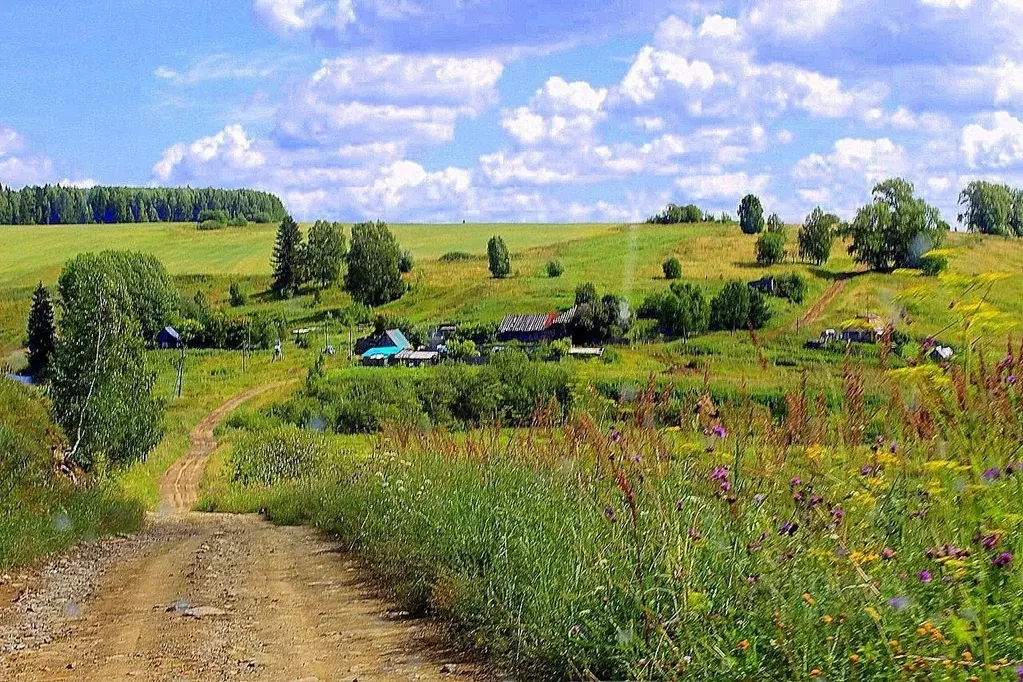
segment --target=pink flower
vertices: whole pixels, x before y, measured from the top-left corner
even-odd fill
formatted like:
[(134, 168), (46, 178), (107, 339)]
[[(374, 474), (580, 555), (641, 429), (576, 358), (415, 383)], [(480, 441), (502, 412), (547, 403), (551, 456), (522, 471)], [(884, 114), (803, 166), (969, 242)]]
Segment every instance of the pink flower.
[(922, 583), (927, 584), (932, 581), (932, 575), (928, 570), (923, 570), (918, 573), (918, 578)]

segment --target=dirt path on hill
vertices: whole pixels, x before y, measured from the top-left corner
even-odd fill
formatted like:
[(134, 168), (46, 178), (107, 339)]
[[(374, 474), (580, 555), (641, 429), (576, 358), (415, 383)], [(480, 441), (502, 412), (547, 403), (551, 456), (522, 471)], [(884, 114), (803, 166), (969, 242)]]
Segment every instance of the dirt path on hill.
[(835, 280), (831, 286), (808, 308), (804, 314), (793, 323), (793, 329), (797, 330), (804, 329), (811, 324), (817, 321), (831, 302), (845, 289), (847, 278), (840, 278)]
[(481, 674), (463, 658), (443, 648), (433, 625), (392, 612), (357, 564), (313, 529), (276, 527), (252, 515), (197, 514), (187, 510), (196, 501), (205, 463), (216, 447), (213, 429), (243, 402), (278, 385), (243, 392), (207, 416), (193, 429), (189, 452), (170, 468), (161, 482), (161, 510), (138, 535), (80, 545), (33, 575), (0, 576), (0, 582), (23, 581), (27, 588), (17, 593), (14, 603), (0, 603), (0, 681), (67, 680), (152, 680), (305, 682), (480, 679)]

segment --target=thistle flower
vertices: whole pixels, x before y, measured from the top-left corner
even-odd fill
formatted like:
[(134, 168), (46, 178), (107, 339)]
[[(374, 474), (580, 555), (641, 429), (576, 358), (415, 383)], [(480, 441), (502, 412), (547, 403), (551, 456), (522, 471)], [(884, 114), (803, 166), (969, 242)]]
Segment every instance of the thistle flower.
[(896, 557), (897, 553), (893, 548), (889, 547), (884, 547), (881, 553), (882, 558), (886, 560), (891, 560)]
[(616, 430), (612, 430), (610, 437), (611, 441), (615, 443), (619, 443), (622, 439), (622, 436), (620, 432)]
[(1006, 568), (1010, 566), (1012, 562), (1013, 558), (1013, 554), (1010, 552), (1003, 552), (992, 560), (993, 565), (999, 568)]
[(794, 522), (785, 522), (780, 526), (779, 531), (780, 535), (791, 536), (795, 535), (799, 528), (799, 524)]
[(843, 508), (839, 507), (835, 507), (831, 512), (832, 517), (834, 518), (836, 522), (841, 522), (844, 518), (846, 513)]
[(903, 596), (897, 596), (888, 600), (887, 603), (889, 606), (897, 611), (904, 609), (908, 604), (908, 599)]
[(712, 472), (710, 477), (712, 481), (726, 481), (729, 475), (728, 466), (717, 466)]
[(724, 426), (720, 424), (717, 424), (712, 427), (711, 431), (714, 436), (722, 439), (727, 437), (728, 433)]
[(790, 486), (794, 487), (799, 485), (801, 484), (801, 480), (797, 475), (790, 480)]
[(1006, 379), (1006, 383), (1010, 385), (1015, 385), (1017, 382), (1017, 378), (1015, 374), (1011, 375), (1009, 375)]
[(923, 349), (926, 351), (931, 349), (935, 346), (936, 341), (934, 337), (927, 337), (923, 343)]
[(918, 573), (918, 578), (922, 583), (927, 584), (932, 581), (932, 576), (931, 571), (923, 570)]
[(986, 481), (991, 481), (995, 480), (999, 478), (1001, 474), (1001, 469), (997, 467), (993, 467), (988, 469), (982, 473), (981, 478)]
[(992, 533), (982, 537), (981, 542), (983, 546), (986, 550), (991, 550), (995, 548), (999, 544), (1000, 540), (1000, 536), (996, 533)]

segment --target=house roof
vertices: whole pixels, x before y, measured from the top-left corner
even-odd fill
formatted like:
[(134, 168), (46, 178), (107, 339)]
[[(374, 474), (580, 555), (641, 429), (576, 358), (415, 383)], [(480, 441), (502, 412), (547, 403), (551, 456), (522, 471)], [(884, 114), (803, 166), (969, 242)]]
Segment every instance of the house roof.
[(397, 329), (384, 331), (384, 335), (391, 341), (393, 345), (401, 349), (410, 348), (412, 345), (401, 331)]
[(409, 349), (405, 349), (394, 356), (396, 360), (423, 361), (427, 361), (435, 359), (439, 357), (439, 353), (436, 351), (416, 351)]
[(578, 306), (573, 307), (561, 313), (552, 312), (545, 314), (519, 315), (507, 315), (499, 326), (498, 333), (525, 333), (542, 331), (554, 325), (560, 325), (569, 324), (575, 317), (578, 311)]
[(174, 328), (170, 326), (165, 326), (158, 335), (164, 335), (169, 336), (179, 341), (180, 335)]
[(378, 357), (394, 357), (405, 349), (394, 346), (388, 346), (386, 347), (374, 347), (364, 352), (361, 357), (364, 359), (370, 359)]

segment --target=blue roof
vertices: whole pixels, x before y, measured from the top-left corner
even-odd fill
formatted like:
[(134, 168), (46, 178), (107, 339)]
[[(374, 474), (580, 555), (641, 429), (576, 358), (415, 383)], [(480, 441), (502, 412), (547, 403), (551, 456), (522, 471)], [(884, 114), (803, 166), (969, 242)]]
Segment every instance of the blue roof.
[(172, 326), (167, 326), (158, 333), (158, 337), (170, 337), (176, 339), (180, 339), (180, 335)]
[(392, 357), (399, 353), (404, 349), (394, 346), (390, 346), (386, 347), (380, 347), (372, 348), (363, 353), (361, 357), (364, 359), (372, 358), (377, 356)]
[(397, 329), (392, 330), (387, 330), (385, 333), (387, 337), (391, 340), (394, 345), (400, 349), (405, 348), (410, 348), (412, 345), (401, 331)]

